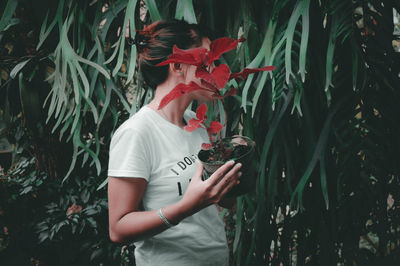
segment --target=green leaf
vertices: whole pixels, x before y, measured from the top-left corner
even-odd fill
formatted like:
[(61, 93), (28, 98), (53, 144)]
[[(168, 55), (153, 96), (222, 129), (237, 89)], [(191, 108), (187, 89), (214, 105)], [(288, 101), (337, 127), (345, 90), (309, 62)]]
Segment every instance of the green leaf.
[(32, 192), (33, 187), (31, 186), (27, 186), (29, 187), (25, 187), (20, 193), (20, 195), (23, 195), (29, 193), (31, 190)]
[(110, 79), (110, 76), (108, 72), (103, 68), (99, 65), (82, 57), (77, 55), (77, 60), (81, 62), (91, 66), (98, 70), (101, 73), (108, 79)]
[(82, 201), (82, 202), (86, 204), (88, 201), (90, 197), (90, 192), (86, 189), (85, 189), (80, 193), (80, 197)]
[(75, 65), (71, 62), (68, 61), (68, 65), (70, 70), (71, 77), (73, 82), (73, 86), (72, 86), (74, 94), (75, 102), (77, 104), (81, 103), (80, 102), (80, 95), (79, 91), (80, 85), (78, 79), (78, 74), (77, 76)]
[[(64, 184), (64, 183), (67, 179), (73, 170), (77, 160), (78, 152), (78, 146), (76, 145), (74, 145), (73, 148), (72, 160), (70, 166), (70, 167), (67, 173), (64, 177), (62, 181), (62, 184)], [(74, 135), (74, 142), (76, 138), (79, 138), (79, 131), (76, 131)]]
[(233, 252), (235, 253), (237, 250), (238, 244), (240, 239), (242, 227), (243, 211), (243, 196), (237, 198), (237, 207), (236, 214), (237, 212), (236, 221), (236, 227), (234, 239), (233, 244)]
[(132, 81), (135, 71), (136, 62), (136, 58), (137, 54), (136, 45), (133, 45), (131, 46), (130, 57), (128, 61), (128, 73), (126, 83), (128, 83)]
[[(20, 23), (20, 19), (16, 18), (12, 18), (4, 29), (4, 31), (6, 31), (13, 26), (18, 24)], [(0, 39), (1, 41), (1, 36)]]
[(267, 192), (264, 196), (262, 197), (267, 199), (266, 200), (265, 205), (269, 205), (272, 209), (275, 205), (275, 200), (276, 194), (278, 190), (277, 185), (279, 179), (279, 175), (278, 171), (279, 165), (279, 161), (278, 161), (280, 153), (280, 146), (276, 145), (274, 145), (274, 149), (273, 149), (271, 161), (268, 169), (269, 169)]
[(32, 58), (28, 59), (19, 63), (12, 69), (10, 73), (10, 77), (14, 79), (15, 77), (18, 73), (31, 59)]
[(74, 61), (73, 63), (75, 67), (75, 68), (78, 72), (80, 78), (83, 84), (84, 91), (84, 95), (82, 95), (86, 98), (89, 97), (90, 91), (90, 86), (87, 78), (85, 73), (84, 72), (82, 68), (78, 62), (79, 61)]
[(303, 91), (303, 86), (300, 82), (294, 85), (298, 85), (296, 87), (294, 99), (293, 107), (291, 111), (292, 115), (295, 109), (296, 109), (301, 117), (302, 116), (303, 116), (301, 108), (301, 102)]
[[(106, 92), (105, 96), (105, 100), (103, 104), (103, 105), (98, 121), (98, 123), (97, 127), (99, 127), (102, 121), (110, 103), (111, 99), (111, 92), (112, 90), (110, 86), (105, 86)], [(102, 84), (99, 84), (98, 87), (97, 91), (99, 92), (103, 90)], [(107, 82), (106, 83), (107, 85)]]
[(98, 121), (98, 114), (97, 110), (92, 101), (92, 100), (84, 95), (83, 96), (83, 92), (81, 88), (79, 88), (80, 94), (80, 95), (87, 104), (91, 109), (94, 121), (96, 124)]
[(315, 148), (314, 153), (311, 160), (308, 165), (304, 173), (294, 191), (291, 197), (291, 206), (293, 206), (295, 198), (297, 197), (298, 208), (303, 209), (302, 198), (305, 186), (307, 183), (317, 163), (321, 159), (323, 155), (326, 151), (325, 150), (326, 145), (330, 131), (329, 131), (331, 124), (332, 120), (334, 116), (345, 99), (341, 99), (330, 111), (326, 119)]
[(302, 80), (303, 84), (305, 82), (306, 66), (306, 57), (308, 45), (309, 35), (309, 30), (310, 32), (309, 25), (309, 7), (307, 7), (302, 15), (302, 28), (301, 43), (300, 47), (299, 66), (299, 70)]
[[(295, 32), (296, 26), (301, 15), (302, 17), (302, 14), (304, 19), (304, 12), (307, 12), (310, 1), (311, 0), (307, 0), (301, 1), (299, 0), (296, 5), (289, 20), (288, 26), (285, 33), (286, 40), (285, 55), (286, 80), (286, 83), (289, 84), (290, 76), (294, 76), (292, 69), (291, 62), (292, 64), (291, 58), (293, 47), (293, 40)], [(304, 38), (302, 35), (302, 38), (303, 42), (304, 41), (306, 37), (308, 40), (308, 31), (304, 32), (303, 31)], [(303, 23), (304, 25), (304, 20)]]
[(226, 126), (225, 122), (227, 121), (226, 113), (223, 102), (220, 100), (217, 101), (218, 107), (218, 113), (220, 114), (219, 117), (221, 125), (225, 125), (222, 130), (221, 132), (221, 136), (224, 137), (225, 137), (226, 133)]
[(114, 51), (112, 55), (105, 63), (106, 64), (112, 61), (118, 50), (118, 55), (117, 62), (112, 72), (112, 76), (116, 76), (120, 69), (122, 65), (123, 61), (125, 45), (125, 32), (129, 24), (129, 28), (131, 32), (135, 27), (134, 21), (135, 21), (135, 11), (137, 0), (129, 0), (128, 4), (126, 8), (125, 16), (123, 25), (121, 28), (119, 39), (116, 44), (115, 50)]
[(195, 14), (192, 0), (178, 0), (176, 7), (176, 9), (175, 18), (179, 20), (183, 19), (189, 23), (193, 24), (197, 24), (197, 19)]
[(98, 191), (99, 190), (103, 188), (108, 182), (108, 176), (98, 187), (96, 190)]
[(264, 86), (266, 82), (267, 78), (267, 72), (263, 72), (261, 75), (261, 78), (257, 86), (257, 88), (255, 93), (253, 97), (252, 110), (252, 117), (254, 117), (255, 111), (257, 106), (258, 100), (261, 94), (261, 93), (265, 86)]
[[(272, 20), (269, 24), (267, 30), (267, 32), (265, 38), (267, 40), (263, 46), (264, 54), (263, 53), (264, 58), (264, 62), (269, 62), (272, 55), (272, 49), (275, 32), (277, 24)], [(255, 111), (257, 106), (258, 100), (261, 94), (267, 79), (267, 76), (268, 72), (263, 72), (255, 93), (253, 97), (252, 112), (252, 117), (254, 117)], [(271, 75), (272, 77), (272, 72)]]
[(148, 11), (149, 11), (151, 19), (154, 22), (160, 20), (161, 20), (161, 16), (158, 10), (157, 5), (155, 1), (156, 0), (146, 0), (144, 1), (145, 3)]
[(99, 248), (95, 249), (92, 253), (90, 257), (90, 261), (94, 261), (93, 260), (100, 257), (104, 252), (102, 248)]
[(325, 87), (325, 91), (328, 103), (329, 105), (331, 101), (331, 99), (330, 87), (333, 87), (332, 80), (333, 71), (334, 59), (333, 61), (335, 48), (337, 30), (339, 25), (335, 16), (333, 16), (332, 19), (331, 26), (331, 30), (329, 35), (329, 39), (328, 46), (326, 54), (326, 64)]
[(112, 3), (103, 14), (103, 17), (101, 17), (105, 20), (105, 24), (102, 27), (100, 31), (100, 39), (104, 44), (108, 31), (108, 30), (112, 22), (117, 18), (119, 13), (124, 9), (125, 9), (128, 3), (126, 0), (119, 0), (117, 1)]
[(324, 154), (323, 154), (320, 160), (320, 169), (321, 187), (322, 191), (325, 202), (326, 208), (328, 211), (329, 207), (329, 202), (327, 178)]
[[(268, 62), (271, 55), (271, 51), (276, 27), (276, 21), (271, 20), (268, 25), (266, 33), (262, 43), (261, 47), (256, 56), (246, 68), (258, 68), (263, 60), (266, 62)], [(254, 74), (250, 74), (247, 79), (244, 87), (242, 93), (242, 102), (241, 106), (246, 114), (247, 111), (247, 108), (246, 108), (249, 89), (254, 77)], [(262, 82), (260, 82), (255, 95), (258, 95), (252, 100), (256, 100), (256, 105), (257, 105), (258, 98), (262, 90), (265, 83), (266, 79)], [(256, 106), (255, 106), (253, 101), (252, 108), (252, 114), (254, 115), (255, 110)]]
[(130, 109), (132, 109), (129, 104), (125, 98), (117, 88), (115, 88), (115, 84), (111, 82), (107, 82), (107, 79), (106, 81), (106, 85), (111, 87), (112, 90), (116, 93), (125, 109), (127, 111), (131, 114), (132, 110)]
[(58, 21), (60, 22), (62, 20), (62, 16), (64, 4), (65, 0), (60, 0), (58, 6), (55, 17), (46, 30), (47, 21), (48, 19), (49, 11), (47, 11), (46, 16), (42, 24), (39, 36), (39, 41), (36, 47), (36, 50), (40, 50), (39, 49), (43, 43), (47, 38), (50, 33)]
[(5, 8), (3, 12), (2, 16), (0, 20), (0, 32), (5, 31), (7, 26), (8, 25), (9, 25), (11, 19), (14, 14), (15, 11), (18, 4), (18, 0), (8, 0)]

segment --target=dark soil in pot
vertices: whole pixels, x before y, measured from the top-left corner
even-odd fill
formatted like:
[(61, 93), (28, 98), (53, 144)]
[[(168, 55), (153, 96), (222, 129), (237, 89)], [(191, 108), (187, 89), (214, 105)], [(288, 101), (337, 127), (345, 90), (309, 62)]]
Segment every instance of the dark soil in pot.
[(255, 179), (253, 163), (253, 158), (255, 147), (255, 143), (250, 138), (243, 136), (236, 136), (232, 137), (223, 138), (224, 148), (216, 150), (215, 149), (205, 150), (201, 150), (198, 155), (198, 157), (204, 166), (205, 178), (207, 178), (226, 162), (233, 159), (236, 163), (240, 162), (242, 165), (241, 169), (242, 175), (240, 178), (240, 183), (232, 188), (227, 194), (227, 197), (232, 197), (241, 195), (249, 192), (255, 187)]

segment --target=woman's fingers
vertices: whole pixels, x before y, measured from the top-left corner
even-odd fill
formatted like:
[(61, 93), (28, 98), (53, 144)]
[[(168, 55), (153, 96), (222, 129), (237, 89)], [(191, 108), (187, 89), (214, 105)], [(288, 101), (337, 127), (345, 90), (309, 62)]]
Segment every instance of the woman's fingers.
[(215, 185), (217, 190), (220, 192), (225, 190), (224, 189), (228, 187), (228, 191), (229, 189), (229, 188), (237, 184), (237, 182), (241, 174), (239, 171), (241, 167), (241, 165), (242, 164), (238, 163), (227, 173), (225, 175), (218, 184)]
[(186, 201), (185, 202), (186, 206), (192, 206), (191, 209), (195, 210), (203, 208), (211, 204), (219, 202), (222, 197), (228, 192), (230, 188), (238, 183), (238, 179), (240, 175), (239, 172), (241, 165), (239, 162), (236, 166), (234, 161), (229, 161), (223, 165), (211, 175), (208, 179), (203, 182), (201, 179), (203, 171), (203, 166), (200, 162), (197, 167), (195, 172), (182, 200)]
[[(222, 177), (216, 176), (212, 185), (214, 189), (219, 195), (224, 196), (221, 194), (226, 188), (230, 189), (233, 185), (237, 184), (238, 179), (240, 175), (239, 172), (241, 166), (240, 162), (232, 167), (230, 165), (225, 168), (219, 173), (218, 174), (222, 173)], [(227, 172), (226, 168), (231, 169)], [(221, 168), (226, 166), (225, 165), (221, 167)], [(217, 182), (215, 181), (218, 180)]]
[(214, 186), (219, 183), (224, 176), (227, 171), (232, 168), (232, 166), (236, 163), (233, 161), (229, 161), (227, 162), (216, 170), (210, 177), (210, 178), (206, 180), (209, 182), (211, 186)]
[(220, 196), (222, 199), (231, 188), (239, 183), (239, 180), (238, 180), (242, 174), (242, 172), (238, 172), (237, 174), (237, 178), (234, 178), (234, 180), (230, 182), (226, 182), (226, 184), (221, 193), (220, 192)]

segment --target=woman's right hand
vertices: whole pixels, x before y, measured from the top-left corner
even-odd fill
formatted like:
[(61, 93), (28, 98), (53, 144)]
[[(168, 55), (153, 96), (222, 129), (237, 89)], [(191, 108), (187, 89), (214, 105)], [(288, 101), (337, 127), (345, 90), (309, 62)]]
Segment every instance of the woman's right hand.
[(181, 201), (184, 209), (187, 215), (191, 215), (208, 206), (219, 202), (231, 188), (239, 182), (241, 164), (233, 161), (229, 161), (216, 170), (206, 181), (202, 181), (203, 167), (202, 162), (196, 161), (197, 165), (196, 173), (191, 180), (189, 185)]

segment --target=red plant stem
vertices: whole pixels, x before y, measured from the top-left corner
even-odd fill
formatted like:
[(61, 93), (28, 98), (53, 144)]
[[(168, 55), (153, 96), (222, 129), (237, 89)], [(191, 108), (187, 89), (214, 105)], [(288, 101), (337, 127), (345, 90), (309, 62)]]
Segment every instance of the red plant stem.
[(221, 102), (223, 106), (223, 108), (225, 115), (225, 120), (223, 125), (224, 127), (227, 123), (227, 112), (225, 108), (225, 105), (223, 99), (221, 99)]
[[(218, 138), (220, 142), (219, 147), (220, 145), (220, 150), (222, 151), (224, 150), (224, 146), (222, 140), (221, 131), (220, 131), (218, 132), (217, 133), (217, 138)], [(225, 114), (225, 120), (223, 124), (222, 123), (223, 128), (227, 123), (227, 114), (224, 103), (223, 99), (220, 99), (223, 106), (223, 110)], [(214, 108), (216, 108), (217, 104), (215, 100), (213, 103), (214, 103)], [(214, 141), (214, 144), (212, 141), (212, 146), (216, 147), (215, 142), (217, 141)]]
[(220, 130), (217, 134), (220, 141), (220, 142), (219, 146), (220, 144), (220, 150), (223, 151), (224, 149), (224, 148), (221, 135), (221, 131)]

